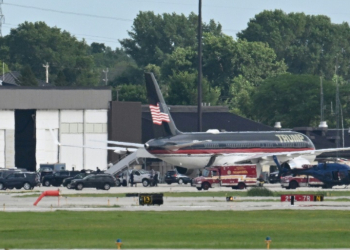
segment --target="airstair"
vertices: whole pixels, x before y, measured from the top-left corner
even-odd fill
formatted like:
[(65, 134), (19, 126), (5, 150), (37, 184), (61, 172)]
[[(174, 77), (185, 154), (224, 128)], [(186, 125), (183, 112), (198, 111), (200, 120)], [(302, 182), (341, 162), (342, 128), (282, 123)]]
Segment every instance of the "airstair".
[(138, 150), (128, 155), (124, 158), (105, 171), (105, 173), (110, 173), (108, 174), (114, 175), (119, 172), (128, 167), (137, 161), (138, 158), (155, 158), (154, 156), (147, 152), (147, 150), (143, 148), (139, 148)]

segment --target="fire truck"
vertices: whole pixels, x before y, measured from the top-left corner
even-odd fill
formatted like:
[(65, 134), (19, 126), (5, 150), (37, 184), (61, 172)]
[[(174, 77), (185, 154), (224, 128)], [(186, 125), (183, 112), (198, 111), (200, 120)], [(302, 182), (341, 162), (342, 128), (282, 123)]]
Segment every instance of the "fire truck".
[(297, 176), (289, 175), (287, 176), (282, 176), (280, 180), (281, 180), (281, 184), (282, 188), (291, 189), (295, 189), (298, 187), (319, 187), (324, 186), (324, 183), (312, 176), (305, 175)]
[(232, 187), (232, 189), (244, 189), (249, 186), (257, 186), (261, 183), (258, 180), (257, 166), (254, 164), (239, 164), (241, 165), (227, 166), (218, 166), (204, 169), (202, 172), (202, 176), (197, 177), (192, 180), (192, 186), (194, 186), (199, 190), (208, 190), (209, 188), (220, 187)]

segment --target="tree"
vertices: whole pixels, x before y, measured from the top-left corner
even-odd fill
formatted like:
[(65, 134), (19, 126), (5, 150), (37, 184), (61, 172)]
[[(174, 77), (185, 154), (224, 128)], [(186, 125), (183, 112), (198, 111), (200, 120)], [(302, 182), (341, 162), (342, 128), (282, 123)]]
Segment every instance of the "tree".
[[(218, 103), (219, 100), (212, 100), (219, 93), (221, 102), (229, 104), (231, 108), (242, 115), (248, 116), (248, 106), (244, 105), (245, 102), (249, 102), (250, 94), (254, 87), (259, 85), (266, 78), (287, 72), (286, 71), (286, 65), (281, 61), (277, 61), (274, 51), (265, 44), (258, 42), (250, 43), (242, 40), (234, 41), (233, 38), (225, 35), (215, 36), (205, 32), (203, 42), (203, 74), (204, 78), (203, 89), (214, 95), (205, 102)], [(193, 78), (197, 73), (197, 53), (196, 48), (192, 47), (179, 48), (174, 49), (173, 54), (167, 55), (161, 67), (162, 81), (174, 84), (174, 81), (181, 85), (183, 89), (190, 91), (187, 97), (183, 100), (186, 104), (190, 99), (192, 104), (196, 100), (191, 97), (191, 90), (196, 88)], [(169, 99), (172, 92), (176, 97), (176, 102), (181, 103), (180, 96), (181, 91), (179, 86), (177, 91), (171, 91), (176, 88), (172, 86), (169, 91)], [(241, 104), (237, 107), (239, 98)], [(175, 98), (170, 100), (175, 103)], [(239, 86), (243, 81), (245, 84)], [(251, 86), (246, 86), (247, 82)], [(245, 101), (243, 102), (243, 92)], [(236, 76), (240, 79), (235, 80)], [(239, 97), (233, 95), (241, 95)], [(179, 81), (182, 77), (182, 82)]]
[[(169, 77), (169, 82), (170, 82), (169, 86), (167, 102), (174, 105), (196, 105), (198, 100), (197, 84), (198, 73), (195, 71), (191, 73), (184, 71), (179, 72), (175, 72), (172, 76)], [(202, 101), (206, 103), (210, 103), (212, 106), (217, 104), (220, 93), (218, 89), (210, 89), (208, 81), (203, 77), (202, 86)]]
[(336, 24), (331, 23), (330, 17), (320, 15), (316, 16), (306, 15), (303, 13), (291, 13), (287, 14), (280, 10), (273, 11), (264, 11), (258, 14), (248, 23), (248, 28), (237, 34), (240, 39), (245, 39), (250, 42), (257, 41), (268, 43), (270, 47), (274, 49), (277, 55), (277, 60), (284, 60), (288, 67), (288, 71), (294, 74), (303, 74), (324, 75), (326, 79), (332, 79), (334, 72), (334, 67), (339, 64), (338, 74), (342, 76), (348, 76), (349, 72), (350, 50), (350, 28), (348, 23)]
[(17, 83), (18, 84), (22, 86), (38, 86), (38, 81), (35, 76), (29, 65), (25, 65), (27, 66), (23, 67), (21, 71), (20, 70), (21, 76), (18, 78)]
[(30, 65), (33, 72), (38, 78), (45, 79), (45, 71), (41, 64), (48, 62), (50, 66), (50, 78), (55, 79), (59, 71), (69, 71), (69, 74), (65, 74), (70, 85), (78, 86), (97, 85), (99, 73), (94, 72), (94, 64), (93, 57), (88, 54), (89, 46), (83, 41), (79, 41), (67, 32), (55, 27), (49, 27), (43, 22), (29, 23), (31, 22), (24, 22), (15, 29), (11, 29), (10, 34), (0, 39), (0, 54), (1, 58), (5, 58), (11, 68), (16, 69), (25, 65)]
[(68, 81), (67, 83), (66, 77), (63, 71), (59, 71), (57, 77), (55, 81), (55, 86), (68, 86)]
[[(136, 62), (138, 66), (143, 67), (149, 64), (161, 65), (167, 54), (171, 54), (176, 47), (182, 47), (195, 46), (197, 43), (197, 25), (198, 17), (192, 12), (187, 18), (184, 14), (179, 15), (175, 13), (170, 14), (166, 13), (159, 15), (155, 15), (154, 12), (148, 11), (146, 12), (139, 12), (133, 23), (132, 30), (128, 32), (130, 38), (121, 40), (120, 42), (126, 53), (132, 57)], [(219, 35), (221, 34), (221, 26), (212, 20), (207, 24), (203, 24), (203, 31)]]
[[(255, 113), (255, 119), (265, 124), (273, 126), (274, 123), (278, 121), (282, 123), (283, 127), (294, 128), (292, 127), (309, 126), (317, 126), (320, 120), (320, 77), (309, 75), (300, 75), (284, 74), (265, 80), (256, 90), (253, 96), (253, 110)], [(335, 85), (330, 81), (323, 80), (324, 98), (324, 103), (328, 105), (334, 100), (335, 94)], [(326, 119), (330, 119), (330, 109), (328, 108), (325, 113), (326, 115)]]
[[(126, 85), (124, 84), (113, 88), (112, 91), (113, 100), (125, 101), (140, 102), (144, 104), (148, 103), (145, 85)], [(118, 99), (117, 97), (118, 94)]]

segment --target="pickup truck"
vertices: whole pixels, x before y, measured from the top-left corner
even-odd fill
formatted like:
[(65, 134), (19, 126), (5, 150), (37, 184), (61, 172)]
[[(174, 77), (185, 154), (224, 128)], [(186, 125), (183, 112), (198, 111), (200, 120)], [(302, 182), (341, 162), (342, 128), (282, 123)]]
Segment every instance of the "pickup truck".
[(80, 171), (58, 171), (60, 172), (56, 172), (50, 175), (47, 175), (42, 178), (42, 182), (43, 186), (47, 186), (48, 187), (52, 185), (55, 186), (61, 186), (62, 183), (65, 178), (72, 177), (80, 173)]
[[(151, 172), (141, 169), (139, 170), (129, 170), (129, 172), (126, 170), (121, 173), (119, 173), (115, 176), (116, 178), (117, 187), (118, 186), (122, 186), (120, 185), (126, 186), (126, 181), (127, 177), (126, 176), (128, 172), (128, 179), (130, 184), (130, 175), (132, 171), (134, 178), (134, 184), (141, 183), (145, 187), (152, 185), (153, 181), (153, 179), (151, 175)], [(158, 173), (158, 179), (159, 177), (159, 171)]]

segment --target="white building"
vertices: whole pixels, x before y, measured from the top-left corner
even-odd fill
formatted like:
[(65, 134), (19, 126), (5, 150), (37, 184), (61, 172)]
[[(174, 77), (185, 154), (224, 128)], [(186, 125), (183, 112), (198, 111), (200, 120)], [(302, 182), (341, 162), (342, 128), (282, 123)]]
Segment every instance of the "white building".
[(76, 170), (85, 169), (96, 169), (97, 165), (101, 169), (105, 169), (107, 165), (107, 150), (76, 147), (60, 147), (55, 143), (54, 138), (62, 144), (75, 145), (85, 145), (101, 147), (107, 147), (106, 142), (97, 141), (107, 141), (108, 136), (107, 131), (109, 102), (111, 101), (111, 90), (107, 88), (81, 88), (77, 89), (67, 88), (34, 88), (20, 87), (16, 88), (6, 87), (0, 87), (0, 167), (10, 168), (15, 167), (26, 168), (32, 171), (37, 169), (41, 163), (66, 163), (67, 169), (75, 168)]

